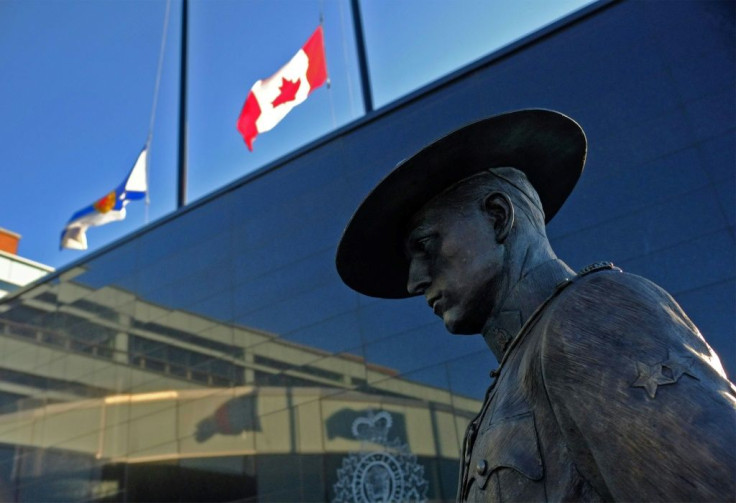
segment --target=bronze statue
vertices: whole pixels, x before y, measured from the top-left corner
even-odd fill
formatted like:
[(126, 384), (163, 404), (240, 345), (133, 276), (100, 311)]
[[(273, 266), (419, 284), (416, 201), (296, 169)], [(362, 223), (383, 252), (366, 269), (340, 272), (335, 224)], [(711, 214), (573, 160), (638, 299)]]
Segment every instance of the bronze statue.
[(596, 263), (576, 273), (556, 257), (546, 237), (545, 225), (565, 202), (583, 170), (587, 140), (578, 124), (560, 113), (544, 110), (523, 110), (485, 119), (447, 135), (399, 165), (365, 199), (347, 226), (338, 248), (337, 269), (346, 284), (357, 291), (374, 297), (395, 298), (422, 295), (452, 334), (481, 334), (500, 363), (479, 413), (466, 429), (457, 500), (461, 501), (736, 501), (736, 390), (726, 377), (718, 358), (673, 298), (649, 280), (623, 272), (609, 263)]

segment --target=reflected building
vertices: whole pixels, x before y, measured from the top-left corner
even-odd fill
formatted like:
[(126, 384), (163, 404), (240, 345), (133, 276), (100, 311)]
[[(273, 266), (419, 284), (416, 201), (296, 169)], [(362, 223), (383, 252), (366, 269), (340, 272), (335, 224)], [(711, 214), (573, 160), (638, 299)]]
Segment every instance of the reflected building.
[[(417, 500), (426, 500), (430, 477), (434, 487), (445, 487), (441, 499), (451, 499), (462, 430), (482, 403), (476, 399), (452, 393), (446, 388), (400, 378), (397, 370), (367, 362), (360, 355), (344, 352), (334, 354), (282, 339), (276, 335), (149, 303), (127, 291), (107, 286), (96, 290), (71, 279), (56, 285), (41, 285), (15, 301), (3, 304), (0, 325), (6, 364), (0, 373), (0, 442), (6, 454), (4, 489), (21, 496), (20, 501), (120, 500), (135, 501), (227, 501), (241, 500), (304, 501), (355, 501), (358, 490), (406, 500), (413, 491)], [(298, 479), (297, 488), (284, 486), (284, 477)], [(67, 271), (68, 275), (84, 277), (81, 269)]]
[(518, 108), (546, 107), (572, 115), (585, 128), (591, 152), (577, 189), (548, 228), (551, 243), (561, 258), (577, 269), (599, 260), (610, 260), (627, 271), (650, 278), (672, 293), (720, 356), (730, 376), (736, 371), (734, 204), (734, 7), (732, 2), (668, 2), (666, 12), (653, 2), (605, 1), (593, 5), (361, 119), (277, 161), (0, 301), (0, 501), (321, 501), (454, 501), (461, 434), (481, 404), (496, 362), (480, 337), (451, 337), (420, 298), (392, 301), (363, 297), (343, 285), (334, 268), (335, 248), (346, 222), (363, 197), (398, 162), (446, 132), (483, 117)]

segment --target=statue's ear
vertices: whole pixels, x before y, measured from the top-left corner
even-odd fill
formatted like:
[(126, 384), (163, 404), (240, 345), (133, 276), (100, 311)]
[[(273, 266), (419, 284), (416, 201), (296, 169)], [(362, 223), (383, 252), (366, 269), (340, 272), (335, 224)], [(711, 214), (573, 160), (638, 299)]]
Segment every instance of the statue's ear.
[(484, 209), (490, 220), (491, 220), (495, 230), (497, 243), (503, 243), (508, 236), (514, 224), (514, 206), (508, 195), (502, 192), (492, 192), (486, 196), (483, 202)]

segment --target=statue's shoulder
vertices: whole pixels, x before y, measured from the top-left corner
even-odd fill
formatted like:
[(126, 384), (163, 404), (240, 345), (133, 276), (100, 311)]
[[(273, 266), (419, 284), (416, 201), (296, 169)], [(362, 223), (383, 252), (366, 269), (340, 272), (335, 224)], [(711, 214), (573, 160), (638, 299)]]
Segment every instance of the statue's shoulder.
[(717, 355), (707, 343), (697, 328), (670, 294), (648, 279), (632, 274), (628, 274), (615, 267), (599, 268), (584, 270), (566, 285), (561, 285), (557, 297), (544, 317), (541, 339), (542, 368), (548, 383), (560, 380), (574, 380), (585, 386), (592, 374), (614, 386), (628, 391), (646, 366), (664, 365), (667, 374), (668, 363), (684, 362), (699, 369), (703, 382), (713, 380), (721, 385), (727, 383), (722, 365)]
[[(673, 342), (670, 336), (677, 334), (686, 338), (693, 334), (702, 339), (698, 330), (671, 295), (655, 283), (643, 277), (625, 272), (609, 262), (599, 262), (583, 268), (575, 277), (559, 285), (556, 300), (550, 306), (548, 317), (548, 331), (557, 335), (561, 343), (580, 337), (598, 339), (610, 336), (619, 341), (628, 339), (641, 340), (642, 333), (648, 333), (667, 344)], [(678, 328), (673, 333), (665, 328)]]
[[(565, 302), (557, 304), (570, 308), (569, 304), (583, 301), (594, 302), (598, 305), (604, 305), (617, 304), (621, 302), (620, 294), (628, 297), (630, 302), (649, 303), (674, 302), (673, 298), (662, 288), (653, 282), (641, 276), (625, 272), (610, 262), (597, 262), (581, 269), (573, 278), (561, 283), (558, 287), (560, 291), (564, 290)], [(618, 295), (611, 296), (610, 293), (614, 293)]]
[[(580, 275), (561, 287), (538, 326), (541, 337), (540, 365), (543, 385), (557, 421), (581, 473), (608, 499), (662, 500), (685, 501), (720, 501), (735, 491), (736, 454), (730, 449), (736, 440), (736, 397), (733, 386), (726, 378), (718, 358), (671, 296), (656, 284), (644, 278), (609, 268)], [(642, 467), (650, 467), (654, 479), (642, 473)]]

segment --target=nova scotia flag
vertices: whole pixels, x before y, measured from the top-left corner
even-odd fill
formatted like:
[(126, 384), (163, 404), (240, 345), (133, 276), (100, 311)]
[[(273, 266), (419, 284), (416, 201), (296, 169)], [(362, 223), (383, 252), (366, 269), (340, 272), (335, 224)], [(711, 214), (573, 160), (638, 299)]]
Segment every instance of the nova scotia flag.
[(102, 225), (110, 222), (122, 220), (127, 216), (125, 207), (129, 201), (143, 199), (147, 191), (147, 151), (145, 147), (141, 152), (134, 166), (124, 181), (116, 188), (91, 205), (75, 213), (71, 218), (62, 232), (60, 248), (65, 248), (83, 250), (87, 249), (86, 231), (89, 227)]

